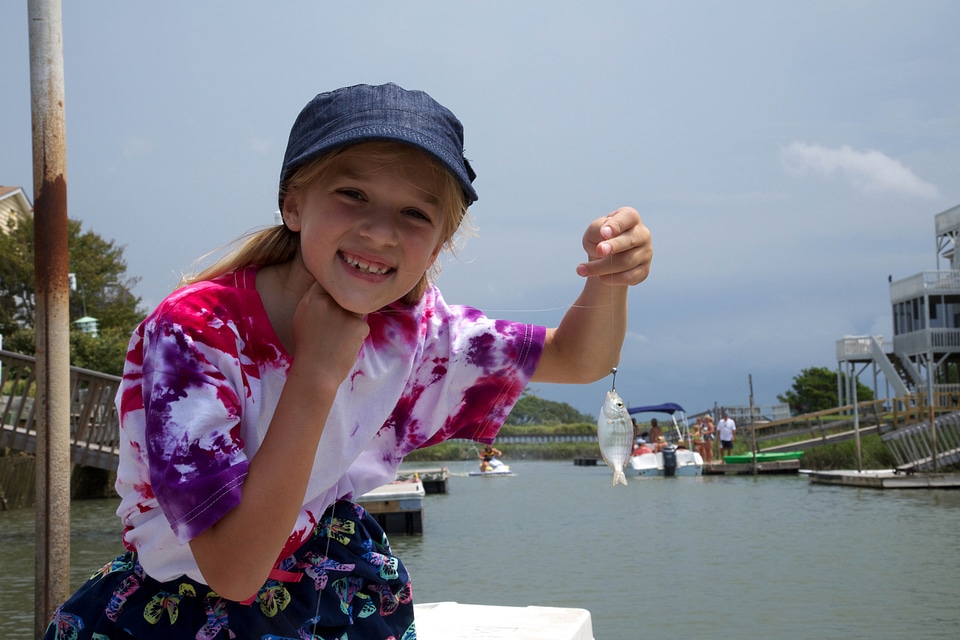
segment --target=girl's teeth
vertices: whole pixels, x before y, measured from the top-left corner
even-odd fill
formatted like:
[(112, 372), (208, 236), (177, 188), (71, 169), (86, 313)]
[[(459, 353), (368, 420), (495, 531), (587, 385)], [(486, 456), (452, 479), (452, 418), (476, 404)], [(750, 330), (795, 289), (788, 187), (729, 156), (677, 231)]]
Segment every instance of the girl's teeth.
[(362, 262), (352, 259), (348, 259), (347, 262), (359, 270), (369, 273), (381, 275), (388, 270), (385, 268), (376, 268), (366, 263)]

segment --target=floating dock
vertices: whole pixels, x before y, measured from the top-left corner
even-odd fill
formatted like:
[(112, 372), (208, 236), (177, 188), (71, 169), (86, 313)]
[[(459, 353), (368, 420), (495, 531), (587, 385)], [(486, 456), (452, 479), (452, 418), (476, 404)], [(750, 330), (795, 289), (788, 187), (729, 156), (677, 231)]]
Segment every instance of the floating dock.
[(599, 460), (601, 460), (597, 457), (575, 457), (574, 460), (574, 466), (598, 466)]
[(362, 495), (355, 501), (375, 518), (387, 534), (423, 535), (423, 502), (425, 491), (422, 482), (418, 480), (412, 480), (389, 483)]
[(781, 474), (797, 474), (801, 467), (799, 458), (790, 460), (779, 460), (754, 463), (723, 463), (703, 464), (702, 475), (751, 475), (755, 473), (762, 475)]
[(960, 474), (908, 473), (897, 472), (893, 470), (867, 470), (863, 471), (849, 470), (834, 470), (832, 471), (803, 471), (809, 478), (811, 483), (878, 489), (960, 489)]
[(424, 490), (426, 494), (446, 494), (448, 491), (448, 480), (450, 476), (449, 470), (447, 466), (442, 467), (417, 469), (405, 469), (398, 471), (396, 481), (407, 481), (419, 479), (423, 485)]
[(452, 602), (414, 604), (417, 636), (421, 640), (473, 640), (480, 638), (487, 640), (594, 640), (590, 613), (585, 609), (530, 606), (522, 607), (474, 605)]

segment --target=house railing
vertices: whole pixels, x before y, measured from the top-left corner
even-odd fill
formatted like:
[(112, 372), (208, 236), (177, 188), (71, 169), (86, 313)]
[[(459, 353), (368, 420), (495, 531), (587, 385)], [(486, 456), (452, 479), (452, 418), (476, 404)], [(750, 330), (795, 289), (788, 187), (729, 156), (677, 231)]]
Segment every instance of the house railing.
[(935, 270), (922, 272), (890, 284), (890, 301), (894, 304), (923, 296), (926, 293), (936, 292), (941, 293), (955, 293), (960, 292), (960, 270)]

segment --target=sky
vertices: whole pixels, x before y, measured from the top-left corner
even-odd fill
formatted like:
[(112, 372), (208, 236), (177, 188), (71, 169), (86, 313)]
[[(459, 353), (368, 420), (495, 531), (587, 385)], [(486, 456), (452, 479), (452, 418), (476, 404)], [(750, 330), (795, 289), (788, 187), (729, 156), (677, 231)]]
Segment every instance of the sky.
[[(105, 0), (93, 3), (63, 2), (68, 216), (121, 247), (145, 310), (154, 307), (203, 256), (255, 228), (274, 223), (278, 174), (290, 126), (300, 109), (317, 93), (352, 84), (391, 82), (426, 91), (460, 117), (480, 199), (470, 210), (478, 231), (455, 256), (445, 256), (438, 283), (448, 302), (474, 306), (493, 316), (555, 327), (583, 286), (574, 268), (583, 258), (581, 237), (589, 222), (621, 206), (636, 207), (653, 236), (654, 256), (650, 277), (630, 292), (628, 329), (615, 386), (629, 406), (677, 402), (691, 414), (718, 406), (755, 405), (768, 409), (806, 367), (837, 368), (836, 341), (848, 335), (893, 337), (888, 282), (938, 268), (934, 215), (960, 204), (960, 5), (953, 1), (636, 1), (334, 2), (249, 0), (147, 3)], [(0, 185), (22, 186), (33, 201), (27, 0), (11, 0), (0, 5), (2, 89), (0, 93)], [(530, 385), (533, 392), (596, 416), (611, 381), (609, 377), (590, 385)]]

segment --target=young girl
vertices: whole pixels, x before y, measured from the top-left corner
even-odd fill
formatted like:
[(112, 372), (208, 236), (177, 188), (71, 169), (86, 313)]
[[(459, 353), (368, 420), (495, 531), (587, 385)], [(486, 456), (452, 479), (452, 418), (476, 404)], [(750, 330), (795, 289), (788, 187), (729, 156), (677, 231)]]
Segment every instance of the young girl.
[(712, 416), (707, 413), (703, 418), (703, 426), (702, 430), (703, 437), (703, 441), (701, 454), (705, 463), (712, 464), (713, 460), (713, 455), (715, 436), (715, 429)]
[(636, 211), (625, 207), (589, 224), (582, 241), (588, 260), (575, 268), (586, 279), (583, 292), (556, 329), (489, 319), (473, 308), (447, 305), (427, 277), (441, 249), (450, 244), (476, 194), (458, 119), (426, 94), (388, 85), (350, 87), (316, 96), (293, 125), (281, 172), (279, 202), (284, 224), (253, 234), (236, 250), (167, 297), (132, 336), (117, 401), (121, 419), (121, 456), (117, 482), (127, 553), (106, 565), (54, 614), (46, 638), (415, 638), (411, 588), (406, 568), (391, 552), (383, 531), (352, 499), (393, 479), (404, 455), (455, 436), (490, 443), (528, 381), (586, 383), (602, 378), (617, 361), (626, 325), (626, 287), (646, 279), (652, 254), (650, 236)]

